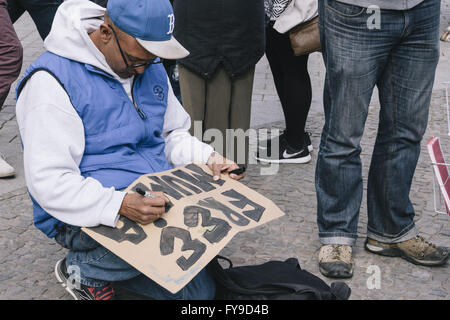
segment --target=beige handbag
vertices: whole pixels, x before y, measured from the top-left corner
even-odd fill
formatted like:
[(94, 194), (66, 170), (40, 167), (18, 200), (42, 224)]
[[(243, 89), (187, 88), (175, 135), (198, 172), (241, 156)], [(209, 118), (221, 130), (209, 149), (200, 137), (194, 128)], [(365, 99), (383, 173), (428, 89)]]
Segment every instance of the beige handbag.
[(317, 15), (316, 17), (306, 22), (300, 24), (296, 26), (289, 30), (289, 34), (291, 45), (295, 55), (297, 56), (311, 53), (316, 51), (320, 51), (321, 49), (319, 34), (319, 29), (318, 25), (319, 19)]

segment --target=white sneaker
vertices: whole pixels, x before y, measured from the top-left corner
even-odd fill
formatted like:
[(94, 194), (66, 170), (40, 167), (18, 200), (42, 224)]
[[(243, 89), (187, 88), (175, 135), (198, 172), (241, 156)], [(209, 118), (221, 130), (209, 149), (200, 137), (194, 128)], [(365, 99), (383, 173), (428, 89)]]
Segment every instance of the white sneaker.
[(15, 176), (15, 171), (13, 167), (8, 164), (4, 159), (3, 156), (0, 155), (0, 178)]

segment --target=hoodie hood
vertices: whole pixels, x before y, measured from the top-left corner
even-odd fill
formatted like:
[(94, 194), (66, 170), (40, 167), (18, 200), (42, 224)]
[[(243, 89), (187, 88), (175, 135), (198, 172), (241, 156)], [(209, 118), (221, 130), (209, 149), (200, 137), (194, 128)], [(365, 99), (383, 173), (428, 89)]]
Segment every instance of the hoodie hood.
[(98, 29), (103, 22), (106, 9), (88, 0), (69, 0), (63, 2), (59, 7), (55, 15), (51, 30), (49, 34), (44, 41), (44, 45), (47, 51), (69, 59), (94, 66), (112, 75), (117, 78), (118, 77), (108, 65), (104, 56), (93, 43), (88, 34)]

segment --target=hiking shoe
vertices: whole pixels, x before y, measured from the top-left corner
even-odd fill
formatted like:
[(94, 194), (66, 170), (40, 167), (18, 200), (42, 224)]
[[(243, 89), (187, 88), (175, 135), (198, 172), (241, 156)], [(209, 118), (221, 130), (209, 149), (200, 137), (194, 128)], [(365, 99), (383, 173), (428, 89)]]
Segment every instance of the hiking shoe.
[(385, 256), (394, 257), (400, 257), (416, 265), (429, 266), (439, 266), (445, 264), (449, 257), (449, 249), (444, 247), (439, 247), (432, 243), (427, 241), (422, 236), (416, 236), (416, 237), (406, 241), (398, 243), (392, 243), (394, 244), (380, 242), (370, 238), (367, 238), (365, 242), (365, 248), (367, 251)]
[(353, 273), (352, 247), (347, 245), (324, 245), (320, 248), (319, 255), (319, 269), (322, 274), (327, 277), (334, 278), (348, 278), (352, 277)]
[[(305, 142), (301, 147), (297, 149), (291, 147), (287, 142), (284, 132), (280, 136), (266, 141), (264, 145), (259, 145), (257, 152), (256, 159), (262, 162), (271, 163), (305, 163), (310, 162), (311, 158), (309, 150), (309, 146)], [(275, 149), (278, 143), (278, 155), (274, 151), (272, 155), (273, 147)], [(304, 140), (307, 141), (306, 137)], [(274, 140), (277, 139), (278, 141)]]
[(67, 271), (66, 264), (66, 260), (65, 258), (56, 262), (55, 270), (55, 274), (57, 279), (61, 284), (72, 296), (76, 300), (110, 300), (114, 297), (114, 292), (113, 288), (109, 285), (101, 287), (89, 287), (80, 283), (74, 283), (73, 279), (70, 279), (70, 276)]
[(8, 164), (5, 159), (1, 154), (0, 157), (0, 178), (11, 177), (15, 175), (15, 171), (13, 167)]
[(440, 40), (443, 41), (450, 41), (450, 25), (445, 31), (444, 29), (444, 33), (441, 36)]

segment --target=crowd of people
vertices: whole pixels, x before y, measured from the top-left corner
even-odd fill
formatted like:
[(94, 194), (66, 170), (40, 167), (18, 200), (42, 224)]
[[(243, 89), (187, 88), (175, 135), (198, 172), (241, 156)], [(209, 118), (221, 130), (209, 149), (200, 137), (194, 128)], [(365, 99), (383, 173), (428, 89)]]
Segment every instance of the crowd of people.
[[(321, 51), (326, 70), (323, 98), (325, 118), (316, 163), (317, 222), (321, 246), (318, 257), (318, 268), (323, 275), (333, 278), (352, 278), (354, 267), (352, 248), (355, 243), (363, 189), (360, 143), (374, 86), (378, 88), (381, 107), (378, 132), (369, 172), (367, 197), (368, 217), (366, 251), (385, 256), (401, 257), (417, 265), (438, 266), (445, 264), (450, 255), (448, 248), (437, 246), (420, 236), (414, 222), (415, 213), (409, 194), (427, 122), (435, 72), (439, 58), (440, 0), (389, 1), (385, 0), (226, 0), (112, 0), (106, 1), (70, 0), (64, 1), (0, 0), (0, 107), (4, 103), (10, 87), (20, 74), (22, 63), (22, 48), (12, 25), (25, 10), (29, 12), (44, 42), (46, 52), (28, 67), (18, 83), (16, 111), (24, 153), (24, 168), (27, 185), (33, 204), (35, 226), (67, 249), (69, 254), (56, 265), (57, 279), (63, 282), (69, 277), (68, 268), (75, 263), (81, 270), (80, 286), (70, 291), (76, 299), (110, 299), (115, 294), (110, 282), (118, 282), (133, 291), (157, 299), (210, 299), (214, 297), (214, 281), (205, 269), (177, 294), (172, 294), (139, 272), (82, 232), (80, 228), (102, 225), (115, 227), (120, 215), (143, 224), (151, 223), (160, 217), (168, 200), (162, 192), (151, 198), (121, 191), (139, 176), (198, 161), (209, 165), (216, 179), (248, 162), (248, 139), (246, 143), (244, 162), (238, 161), (239, 151), (232, 153), (235, 157), (227, 159), (222, 151), (214, 150), (202, 134), (210, 129), (218, 130), (225, 139), (225, 148), (232, 146), (227, 129), (249, 129), (255, 66), (263, 55), (267, 57), (284, 114), (286, 127), (280, 136), (259, 143), (256, 158), (262, 162), (303, 164), (311, 161), (312, 146), (309, 133), (305, 130), (312, 97), (311, 83), (308, 71), (308, 54), (294, 55), (288, 31), (280, 27), (283, 21), (295, 19), (294, 26), (305, 22), (305, 11), (315, 7), (318, 16)], [(382, 28), (368, 28), (367, 6), (376, 4), (382, 16)], [(0, 177), (14, 176), (14, 169), (0, 157)], [(201, 124), (201, 138), (193, 136), (196, 122)], [(229, 176), (238, 181), (243, 174)]]

